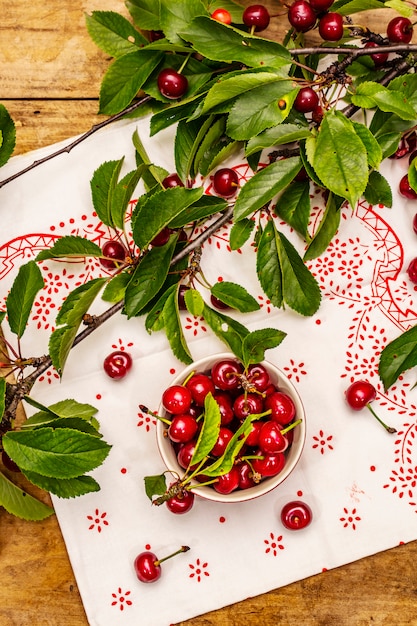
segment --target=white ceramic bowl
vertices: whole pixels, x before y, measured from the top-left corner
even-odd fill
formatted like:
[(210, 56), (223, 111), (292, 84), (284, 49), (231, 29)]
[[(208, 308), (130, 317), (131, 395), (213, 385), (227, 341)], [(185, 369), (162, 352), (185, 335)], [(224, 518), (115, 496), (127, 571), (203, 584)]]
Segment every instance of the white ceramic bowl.
[[(301, 423), (294, 428), (293, 440), (291, 445), (286, 452), (286, 463), (282, 471), (275, 476), (262, 480), (259, 484), (247, 489), (234, 491), (228, 495), (221, 494), (209, 486), (199, 486), (192, 489), (194, 493), (206, 499), (221, 502), (243, 502), (264, 495), (279, 485), (291, 474), (299, 460), (305, 443), (306, 432), (305, 411), (300, 398), (293, 384), (283, 372), (270, 362), (264, 360), (262, 364), (267, 368), (270, 375), (271, 382), (277, 386), (279, 390), (289, 395), (292, 399), (296, 408), (296, 419), (302, 419)], [(168, 427), (159, 419), (157, 425), (157, 442), (161, 456), (167, 468), (177, 473), (181, 478), (186, 471), (177, 463), (175, 451), (168, 437), (164, 436), (164, 432)], [(181, 384), (193, 372), (208, 372), (216, 362), (225, 359), (236, 359), (235, 355), (228, 353), (220, 353), (196, 361), (187, 367), (171, 381), (170, 385)], [(161, 402), (158, 412), (162, 417), (166, 417), (166, 412)]]

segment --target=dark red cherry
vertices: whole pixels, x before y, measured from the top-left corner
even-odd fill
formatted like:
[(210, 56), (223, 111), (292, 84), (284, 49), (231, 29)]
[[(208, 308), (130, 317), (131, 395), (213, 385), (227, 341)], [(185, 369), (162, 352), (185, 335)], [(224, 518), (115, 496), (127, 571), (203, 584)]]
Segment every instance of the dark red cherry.
[(343, 22), (343, 18), (341, 14), (333, 12), (329, 12), (324, 14), (319, 21), (319, 33), (322, 38), (326, 41), (336, 41), (340, 40), (343, 36), (344, 25)]
[(186, 383), (186, 388), (190, 390), (192, 397), (194, 403), (198, 406), (203, 406), (205, 401), (206, 396), (210, 393), (214, 395), (215, 388), (212, 379), (208, 376), (202, 373), (195, 373)]
[(210, 299), (212, 305), (216, 308), (220, 310), (229, 310), (231, 307), (218, 298), (211, 294)]
[(413, 25), (411, 21), (407, 17), (399, 16), (394, 18), (388, 23), (387, 30), (387, 37), (391, 43), (407, 44), (411, 41), (413, 34)]
[(188, 81), (186, 77), (172, 68), (165, 68), (159, 73), (157, 81), (158, 89), (163, 96), (169, 99), (177, 99), (183, 96), (186, 92), (188, 88)]
[(137, 556), (134, 562), (134, 568), (138, 579), (142, 582), (148, 583), (157, 581), (161, 576), (161, 568), (158, 560), (156, 555), (153, 552), (147, 551), (142, 553)]
[(263, 424), (263, 422), (259, 421), (254, 421), (251, 425), (251, 430), (248, 435), (245, 442), (248, 447), (254, 448), (258, 446), (259, 440), (259, 434)]
[(172, 385), (165, 390), (162, 396), (162, 404), (167, 412), (178, 415), (187, 413), (192, 403), (192, 396), (190, 390), (181, 385)]
[(226, 425), (233, 421), (234, 416), (233, 407), (233, 403), (232, 399), (227, 392), (219, 391), (214, 392), (214, 398), (219, 406), (221, 417), (221, 425)]
[(316, 92), (310, 87), (303, 87), (298, 93), (294, 102), (294, 108), (298, 111), (302, 113), (306, 113), (311, 112), (319, 105), (319, 98)]
[(229, 472), (218, 477), (217, 481), (213, 485), (214, 488), (218, 493), (226, 495), (238, 489), (240, 477), (239, 472), (236, 466), (233, 466)]
[[(383, 53), (379, 52), (381, 53), (377, 53), (371, 54), (369, 55), (373, 61), (375, 66), (376, 67), (380, 67), (384, 65), (388, 59), (388, 53)], [(367, 48), (372, 48), (379, 47), (378, 44), (372, 41), (368, 41), (365, 45), (364, 47)]]
[(172, 232), (171, 228), (165, 227), (151, 240), (153, 241), (150, 242), (152, 246), (157, 247), (162, 247), (168, 242)]
[(311, 6), (316, 13), (321, 13), (328, 10), (331, 6), (333, 4), (334, 0), (309, 0)]
[(211, 370), (211, 376), (215, 386), (224, 391), (237, 390), (241, 385), (241, 375), (243, 371), (243, 367), (240, 362), (232, 359), (225, 359), (214, 364)]
[(258, 445), (263, 452), (270, 454), (275, 454), (279, 452), (284, 452), (288, 447), (288, 439), (281, 433), (282, 427), (279, 423), (274, 420), (269, 420), (262, 424), (262, 426), (259, 435)]
[(243, 22), (247, 27), (252, 28), (257, 32), (265, 30), (268, 26), (270, 22), (270, 16), (269, 12), (265, 6), (260, 4), (252, 5), (248, 7), (244, 10), (242, 18)]
[(255, 472), (259, 473), (263, 477), (269, 477), (274, 476), (281, 472), (285, 465), (286, 459), (285, 455), (283, 453), (271, 454), (267, 454), (260, 451), (257, 456), (260, 458), (252, 459), (251, 463)]
[(182, 445), (179, 450), (177, 456), (177, 460), (179, 465), (184, 469), (195, 469), (195, 466), (190, 466), (191, 460), (193, 456), (196, 446), (196, 442), (197, 441), (193, 440)]
[(218, 457), (222, 456), (229, 442), (232, 438), (234, 434), (232, 430), (224, 426), (220, 426), (219, 435), (217, 440), (210, 453), (214, 456)]
[(195, 497), (193, 492), (189, 490), (183, 489), (180, 493), (172, 497), (165, 502), (166, 506), (172, 513), (177, 514), (184, 514), (191, 510), (193, 506)]
[(261, 395), (254, 393), (245, 393), (240, 395), (234, 400), (233, 407), (234, 412), (236, 417), (241, 420), (245, 419), (249, 415), (255, 415), (263, 412), (263, 399)]
[(225, 198), (229, 198), (236, 194), (239, 186), (239, 179), (238, 175), (236, 171), (230, 168), (221, 168), (214, 173), (213, 180), (213, 188), (216, 194)]
[(353, 409), (358, 411), (364, 408), (368, 404), (374, 400), (376, 396), (376, 388), (368, 381), (359, 380), (352, 383), (345, 392), (346, 400), (349, 406)]
[(183, 311), (187, 310), (187, 308), (185, 302), (185, 298), (184, 296), (186, 291), (187, 291), (191, 288), (187, 285), (180, 285), (178, 291), (178, 306), (179, 310), (183, 310)]
[(310, 507), (305, 502), (299, 501), (290, 501), (282, 508), (280, 516), (281, 521), (285, 528), (292, 530), (300, 530), (306, 527), (311, 523), (313, 515)]
[(5, 468), (11, 471), (16, 473), (20, 473), (21, 471), (20, 467), (13, 461), (7, 453), (3, 450), (2, 453), (2, 462)]
[(117, 240), (112, 240), (104, 243), (102, 249), (102, 253), (107, 258), (100, 258), (99, 260), (101, 265), (105, 268), (111, 270), (117, 267), (125, 260), (127, 252), (125, 247)]
[(162, 181), (162, 185), (165, 189), (179, 186), (184, 187), (184, 185), (178, 174), (174, 172), (174, 173), (170, 174), (163, 179)]
[(278, 421), (281, 425), (286, 426), (293, 420), (296, 414), (296, 409), (293, 401), (289, 395), (279, 391), (278, 391), (265, 398), (265, 409), (271, 409), (270, 419)]
[(411, 186), (409, 181), (408, 174), (406, 174), (400, 179), (399, 186), (399, 191), (402, 196), (408, 199), (414, 200), (417, 199), (417, 193)]
[(114, 351), (106, 357), (103, 363), (103, 367), (106, 374), (111, 378), (115, 380), (119, 380), (125, 377), (130, 370), (133, 362), (130, 354), (123, 351)]
[(306, 0), (295, 0), (288, 10), (288, 19), (292, 27), (298, 32), (306, 32), (312, 28), (316, 22), (316, 15), (310, 3)]
[(238, 470), (239, 474), (239, 489), (243, 489), (242, 490), (250, 488), (256, 485), (256, 483), (253, 478), (253, 471), (250, 465), (246, 462), (242, 462), (236, 466)]
[(198, 422), (194, 417), (188, 414), (183, 414), (179, 415), (175, 415), (172, 419), (168, 431), (169, 438), (176, 443), (185, 443), (192, 440), (198, 431)]
[(247, 378), (250, 383), (256, 390), (260, 392), (264, 392), (270, 384), (270, 377), (268, 372), (265, 366), (259, 363), (260, 364), (253, 364), (249, 365), (247, 373)]
[(407, 269), (407, 273), (409, 278), (412, 283), (417, 284), (417, 258), (414, 258), (409, 264)]

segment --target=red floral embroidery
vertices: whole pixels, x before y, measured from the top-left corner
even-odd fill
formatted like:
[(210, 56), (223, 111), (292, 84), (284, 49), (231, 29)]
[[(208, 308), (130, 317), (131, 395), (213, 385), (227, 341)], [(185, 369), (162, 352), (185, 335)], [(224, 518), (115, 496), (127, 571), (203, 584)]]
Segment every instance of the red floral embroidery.
[(197, 316), (189, 317), (187, 315), (186, 320), (185, 329), (187, 330), (191, 330), (193, 331), (193, 335), (196, 336), (200, 330), (203, 332), (207, 332), (207, 331), (206, 327), (201, 323), (205, 320), (204, 319), (203, 317), (195, 317)]
[(122, 339), (120, 337), (111, 347), (115, 350), (125, 351), (126, 349), (131, 347), (134, 345), (133, 342), (129, 342), (125, 345)]
[(293, 378), (297, 381), (295, 382), (300, 382), (300, 376), (308, 375), (307, 374), (307, 372), (303, 369), (302, 368), (306, 365), (302, 362), (297, 365), (296, 365), (294, 360), (290, 358), (290, 366), (286, 366), (282, 369), (286, 372), (289, 379)]
[(340, 516), (340, 520), (343, 524), (343, 528), (348, 528), (349, 526), (353, 529), (351, 530), (356, 530), (356, 522), (360, 521), (361, 517), (357, 515), (357, 511), (355, 507), (350, 511), (346, 508), (343, 509), (345, 515), (341, 517)]
[(270, 553), (276, 557), (278, 553), (278, 550), (285, 550), (284, 546), (281, 542), (283, 538), (282, 535), (276, 536), (271, 532), (268, 539), (265, 539), (264, 542), (266, 546), (265, 551), (266, 554)]
[(94, 515), (87, 515), (87, 518), (91, 523), (88, 529), (91, 530), (97, 530), (98, 533), (101, 533), (103, 527), (108, 526), (109, 522), (105, 519), (107, 515), (107, 512), (100, 513), (99, 509), (95, 509)]
[(54, 308), (56, 308), (56, 304), (52, 300), (50, 296), (40, 294), (34, 304), (35, 313), (32, 317), (33, 321), (37, 321), (37, 328), (39, 329), (43, 327), (45, 330), (49, 328), (50, 324), (48, 320), (48, 316), (52, 314)]
[(313, 449), (319, 449), (322, 455), (328, 450), (334, 450), (333, 446), (330, 442), (333, 440), (333, 436), (331, 435), (326, 436), (322, 430), (320, 430), (317, 436), (313, 436), (313, 440), (314, 442), (312, 446)]
[(121, 587), (119, 587), (116, 593), (111, 593), (113, 600), (110, 606), (118, 606), (121, 612), (128, 606), (132, 606), (133, 602), (129, 598), (131, 592), (130, 590), (123, 592)]
[(265, 296), (259, 295), (258, 298), (260, 307), (265, 309), (268, 314), (271, 313), (272, 308), (271, 301), (267, 298)]
[(207, 577), (210, 575), (206, 568), (209, 566), (207, 562), (202, 563), (199, 557), (194, 564), (189, 563), (189, 567), (192, 571), (189, 575), (190, 578), (196, 578), (197, 582), (201, 582), (203, 576)]
[(39, 377), (38, 382), (39, 383), (43, 382), (47, 382), (48, 384), (52, 384), (55, 380), (59, 380), (60, 378), (59, 374), (57, 373), (55, 369), (48, 369), (45, 373)]
[(138, 427), (145, 427), (146, 432), (150, 431), (152, 427), (156, 425), (156, 419), (151, 416), (147, 414), (145, 416), (142, 412), (138, 412), (138, 419), (139, 417), (137, 424)]

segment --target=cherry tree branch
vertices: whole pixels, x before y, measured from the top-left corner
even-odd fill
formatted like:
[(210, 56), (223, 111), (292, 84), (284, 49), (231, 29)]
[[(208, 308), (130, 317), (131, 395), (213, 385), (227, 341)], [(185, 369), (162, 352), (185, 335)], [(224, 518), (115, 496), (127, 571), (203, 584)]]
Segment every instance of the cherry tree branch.
[(99, 130), (133, 112), (147, 102), (151, 100), (151, 96), (144, 96), (144, 97), (125, 108), (124, 110), (112, 116), (93, 126), (86, 132), (78, 137), (69, 144), (61, 148), (54, 152), (49, 154), (42, 158), (33, 162), (33, 163), (0, 182), (0, 188), (11, 182), (26, 173), (52, 159), (64, 153), (69, 153), (74, 148), (84, 141)]

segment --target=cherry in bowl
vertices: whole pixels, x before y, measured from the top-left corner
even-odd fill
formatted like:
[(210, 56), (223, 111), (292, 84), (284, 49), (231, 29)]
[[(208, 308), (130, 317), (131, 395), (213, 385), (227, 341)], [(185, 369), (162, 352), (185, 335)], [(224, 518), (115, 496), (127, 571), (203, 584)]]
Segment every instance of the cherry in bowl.
[[(293, 471), (301, 457), (306, 435), (305, 411), (301, 400), (293, 384), (280, 369), (271, 363), (263, 361), (260, 367), (251, 371), (253, 380), (273, 386), (273, 390), (288, 395), (295, 409), (295, 419), (297, 423), (291, 431), (290, 444), (282, 451), (259, 455), (269, 457), (266, 461), (256, 459), (256, 466), (265, 471), (260, 482), (254, 482), (243, 458), (242, 463), (243, 478), (239, 463), (234, 465), (240, 471), (233, 469), (220, 481), (216, 489), (211, 485), (200, 484), (201, 481), (192, 479), (192, 492), (204, 499), (225, 503), (242, 502), (264, 495), (282, 483)], [(221, 432), (215, 452), (220, 454), (239, 419), (235, 414), (231, 422), (228, 413), (233, 405), (233, 397), (238, 398), (241, 391), (234, 387), (235, 378), (243, 371), (234, 354), (220, 353), (202, 359), (191, 364), (172, 380), (168, 388), (182, 387), (185, 382), (191, 379), (193, 372), (209, 376), (214, 373), (215, 392), (212, 397), (219, 395), (224, 401), (224, 393), (228, 397), (227, 408), (223, 410)], [(190, 461), (195, 443), (195, 439), (184, 443), (178, 451), (178, 444), (173, 444), (167, 435), (168, 425), (159, 419), (156, 427), (158, 447), (166, 468), (181, 478), (185, 475), (185, 469)], [(163, 418), (170, 418), (162, 401), (157, 414)], [(255, 435), (251, 438), (253, 446), (259, 437)], [(264, 367), (269, 378), (264, 380)], [(267, 438), (264, 431), (263, 442), (265, 446)], [(233, 382), (230, 388), (225, 382)], [(289, 426), (282, 426), (284, 431)], [(225, 366), (216, 367), (219, 363)], [(268, 440), (271, 438), (268, 432)]]

